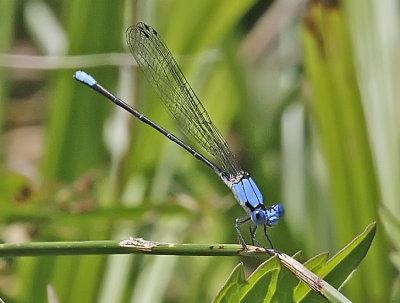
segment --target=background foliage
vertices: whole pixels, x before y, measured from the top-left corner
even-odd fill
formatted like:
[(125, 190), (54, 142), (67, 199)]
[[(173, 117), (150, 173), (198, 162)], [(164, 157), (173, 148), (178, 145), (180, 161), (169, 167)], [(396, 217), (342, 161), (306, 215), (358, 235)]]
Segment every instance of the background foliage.
[[(400, 195), (399, 86), (399, 61), (395, 60), (399, 44), (399, 10), (397, 1), (310, 1), (189, 1), (181, 0), (155, 1), (53, 1), (0, 0), (0, 96), (1, 154), (0, 211), (1, 237), (4, 242), (107, 239), (121, 239), (132, 235), (160, 241), (200, 243), (237, 242), (233, 222), (244, 213), (227, 189), (210, 170), (151, 129), (133, 119), (72, 79), (75, 69), (86, 69), (104, 85), (166, 128), (180, 134), (151, 90), (133, 66), (134, 62), (127, 52), (124, 36), (126, 27), (140, 20), (155, 27), (170, 47), (215, 123), (225, 136), (243, 166), (256, 180), (269, 204), (279, 200), (286, 208), (286, 217), (270, 234), (277, 248), (289, 254), (301, 250), (310, 257), (322, 251), (336, 252), (374, 220), (378, 221), (377, 236), (369, 254), (343, 291), (355, 302), (387, 302), (391, 296), (398, 298), (397, 278), (399, 267)], [(0, 297), (7, 302), (41, 302), (47, 301), (46, 285), (50, 283), (61, 302), (205, 302), (213, 298), (239, 260), (232, 258), (201, 258), (138, 256), (82, 257), (64, 256), (55, 258), (26, 258), (0, 261)], [(264, 260), (247, 258), (244, 262), (249, 272)]]

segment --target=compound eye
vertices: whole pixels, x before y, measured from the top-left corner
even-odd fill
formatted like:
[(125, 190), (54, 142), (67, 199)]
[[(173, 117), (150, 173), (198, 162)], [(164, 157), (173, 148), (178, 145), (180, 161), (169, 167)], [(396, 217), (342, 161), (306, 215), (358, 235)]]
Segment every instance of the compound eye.
[(281, 218), (283, 217), (285, 212), (284, 208), (282, 204), (279, 203), (274, 206), (276, 206), (276, 210), (278, 214), (278, 217)]
[(269, 226), (273, 226), (277, 224), (278, 222), (278, 220), (279, 218), (275, 216), (271, 217), (268, 219), (267, 225)]
[(265, 224), (266, 223), (266, 219), (264, 211), (260, 210), (254, 210), (251, 217), (253, 222), (257, 225), (260, 226)]
[(273, 226), (277, 224), (279, 219), (283, 217), (284, 215), (284, 208), (281, 204), (277, 204), (272, 206), (266, 210), (267, 215), (266, 216), (266, 224), (269, 226)]

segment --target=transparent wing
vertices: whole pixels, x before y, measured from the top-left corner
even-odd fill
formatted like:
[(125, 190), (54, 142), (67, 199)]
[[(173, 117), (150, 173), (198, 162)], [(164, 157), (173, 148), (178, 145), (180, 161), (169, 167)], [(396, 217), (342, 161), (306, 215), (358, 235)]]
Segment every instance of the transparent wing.
[(180, 128), (185, 135), (195, 141), (207, 151), (211, 156), (217, 160), (225, 173), (227, 173), (229, 180), (241, 174), (242, 170), (222, 136), (211, 120), (207, 112), (185, 77), (173, 56), (157, 32), (149, 26), (143, 23), (139, 23), (127, 29), (126, 37), (129, 47), (136, 61), (148, 80), (157, 92), (169, 112), (177, 121)]

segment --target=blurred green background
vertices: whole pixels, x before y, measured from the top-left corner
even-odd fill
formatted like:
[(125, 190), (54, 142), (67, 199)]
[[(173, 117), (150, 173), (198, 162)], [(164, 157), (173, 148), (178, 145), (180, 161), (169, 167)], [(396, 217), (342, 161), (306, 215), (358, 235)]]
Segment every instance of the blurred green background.
[[(302, 250), (306, 259), (326, 250), (333, 254), (364, 230), (368, 223), (378, 220), (377, 235), (370, 252), (343, 291), (354, 303), (399, 301), (398, 272), (400, 268), (400, 96), (398, 51), (400, 34), (399, 1), (291, 1), (219, 0), (108, 1), (102, 0), (36, 1), (0, 0), (0, 123), (1, 127), (0, 214), (1, 241), (5, 242), (121, 239), (132, 236), (158, 241), (189, 243), (238, 243), (233, 221), (244, 214), (231, 193), (210, 169), (145, 125), (132, 118), (105, 99), (72, 79), (75, 70), (83, 69), (91, 73), (106, 87), (166, 128), (181, 136), (159, 100), (138, 71), (125, 43), (125, 29), (138, 21), (148, 23), (158, 30), (175, 56), (214, 122), (224, 135), (245, 170), (249, 171), (260, 187), (268, 204), (279, 202), (286, 207), (285, 218), (269, 232), (276, 248), (289, 254)], [(61, 302), (210, 302), (237, 263), (242, 260), (250, 273), (264, 259), (258, 258), (135, 256), (65, 256), (0, 260), (0, 297), (7, 302), (46, 302), (49, 284)]]

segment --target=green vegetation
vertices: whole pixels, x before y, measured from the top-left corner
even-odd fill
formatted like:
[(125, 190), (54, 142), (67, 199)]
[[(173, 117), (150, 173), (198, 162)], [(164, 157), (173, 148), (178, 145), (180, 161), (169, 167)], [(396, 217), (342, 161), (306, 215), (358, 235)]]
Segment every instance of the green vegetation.
[[(210, 169), (145, 125), (127, 115), (94, 92), (73, 80), (74, 70), (83, 69), (92, 74), (106, 87), (172, 132), (181, 135), (153, 92), (136, 68), (124, 41), (125, 29), (138, 21), (149, 23), (162, 35), (215, 123), (224, 135), (243, 166), (256, 180), (268, 205), (279, 202), (285, 206), (286, 214), (277, 227), (268, 231), (277, 249), (297, 259), (310, 260), (304, 264), (336, 289), (350, 276), (342, 291), (353, 302), (395, 302), (400, 296), (400, 289), (395, 282), (399, 272), (400, 196), (400, 145), (398, 65), (396, 58), (400, 25), (395, 1), (389, 0), (376, 7), (372, 1), (351, 1), (345, 3), (314, 1), (305, 8), (287, 7), (277, 0), (269, 7), (262, 1), (191, 1), (179, 0), (157, 1), (32, 1), (0, 0), (0, 122), (1, 128), (0, 215), (1, 241), (7, 242), (44, 242), (52, 248), (80, 241), (118, 241), (133, 236), (152, 241), (180, 243), (237, 243), (233, 219), (244, 215), (233, 196)], [(264, 263), (266, 256), (239, 257), (218, 256), (202, 257), (196, 256), (93, 255), (43, 256), (0, 259), (0, 298), (6, 302), (48, 302), (46, 285), (51, 285), (60, 302), (208, 302), (232, 302), (238, 297), (247, 302), (260, 298), (276, 302), (318, 302), (322, 299), (296, 278), (273, 257)], [(372, 221), (377, 221), (375, 239), (375, 225), (371, 225), (358, 238), (354, 239)], [(347, 246), (328, 261), (327, 251), (332, 255)], [(249, 241), (247, 228), (242, 230)]]

